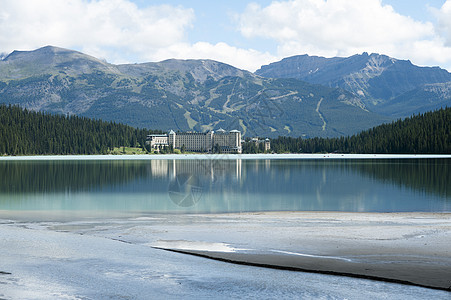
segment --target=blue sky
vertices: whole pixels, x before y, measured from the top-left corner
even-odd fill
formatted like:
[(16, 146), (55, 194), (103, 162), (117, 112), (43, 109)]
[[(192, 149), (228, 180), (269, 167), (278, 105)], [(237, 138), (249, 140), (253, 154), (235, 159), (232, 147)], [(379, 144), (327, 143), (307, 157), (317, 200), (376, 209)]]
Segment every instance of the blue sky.
[[(159, 1), (134, 0), (139, 7), (144, 7), (150, 3), (155, 4), (162, 4), (181, 5), (185, 7), (193, 8), (196, 14), (196, 18), (194, 22), (194, 27), (187, 33), (189, 41), (193, 43), (200, 41), (209, 41), (213, 43), (224, 41), (237, 46), (244, 47), (256, 48), (262, 51), (274, 51), (276, 46), (275, 42), (265, 39), (246, 39), (238, 33), (234, 21), (233, 16), (245, 10), (248, 4), (254, 2), (264, 6), (271, 4), (272, 0), (260, 1), (230, 0), (209, 1), (201, 0), (179, 1), (181, 0)], [(383, 0), (383, 4), (390, 5), (400, 14), (425, 22), (435, 22), (434, 17), (429, 8), (439, 9), (447, 1), (443, 0)]]
[(113, 63), (128, 63), (156, 61), (172, 58), (202, 58), (222, 61), (243, 69), (253, 71), (263, 65), (292, 55), (305, 54), (324, 56), (347, 56), (364, 52), (385, 54), (398, 59), (409, 59), (417, 65), (440, 66), (451, 71), (451, 0), (286, 0), (270, 1), (220, 0), (216, 1), (192, 0), (188, 1), (172, 0), (167, 1), (123, 0), (2, 0), (0, 11), (0, 52), (8, 53), (14, 50), (31, 50), (47, 45), (53, 45), (77, 50), (106, 60)]

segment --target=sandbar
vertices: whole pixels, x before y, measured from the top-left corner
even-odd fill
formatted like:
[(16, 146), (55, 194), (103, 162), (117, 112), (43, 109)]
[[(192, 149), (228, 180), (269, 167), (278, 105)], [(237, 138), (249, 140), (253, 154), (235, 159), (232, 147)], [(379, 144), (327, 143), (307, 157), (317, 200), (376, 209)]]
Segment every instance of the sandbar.
[[(356, 277), (414, 285), (438, 289), (451, 290), (451, 214), (445, 213), (351, 213), (319, 212), (281, 212), (279, 213), (233, 214), (213, 217), (209, 216), (209, 232), (211, 248), (204, 241), (200, 244), (195, 241), (181, 240), (161, 240), (155, 243), (153, 247), (235, 263), (297, 271), (304, 271)], [(229, 249), (217, 251), (218, 242), (227, 245)], [(210, 238), (217, 235), (218, 239)]]
[[(214, 214), (142, 214), (124, 213), (116, 215), (109, 214), (100, 216), (90, 215), (83, 217), (82, 213), (75, 216), (64, 215), (58, 220), (58, 213), (54, 211), (52, 219), (44, 220), (41, 216), (50, 216), (49, 212), (0, 211), (0, 226), (14, 227), (18, 230), (27, 230), (31, 236), (34, 230), (58, 232), (84, 237), (99, 237), (128, 244), (150, 247), (163, 252), (169, 251), (195, 255), (225, 262), (296, 271), (303, 271), (346, 276), (413, 285), (446, 291), (450, 291), (451, 281), (451, 213), (358, 213), (336, 212), (273, 212)], [(2, 272), (12, 272), (15, 270), (1, 269)]]

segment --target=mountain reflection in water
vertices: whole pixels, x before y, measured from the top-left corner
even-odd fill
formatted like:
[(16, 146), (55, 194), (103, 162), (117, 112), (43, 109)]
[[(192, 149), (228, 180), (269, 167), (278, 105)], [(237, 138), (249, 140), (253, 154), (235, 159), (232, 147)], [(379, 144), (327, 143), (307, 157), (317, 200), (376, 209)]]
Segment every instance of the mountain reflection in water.
[(393, 212), (398, 211), (450, 211), (451, 187), (450, 164), (448, 159), (310, 160), (240, 160), (224, 160), (214, 159), (186, 160), (113, 160), (21, 161), (0, 161), (0, 210), (117, 210), (147, 212), (209, 213), (255, 211), (289, 210)]

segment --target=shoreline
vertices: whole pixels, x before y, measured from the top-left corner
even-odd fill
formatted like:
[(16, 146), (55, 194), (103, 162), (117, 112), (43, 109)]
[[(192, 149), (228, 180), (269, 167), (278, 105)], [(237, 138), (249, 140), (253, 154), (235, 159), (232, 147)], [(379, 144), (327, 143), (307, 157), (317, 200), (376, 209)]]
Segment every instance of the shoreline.
[[(169, 253), (195, 256), (235, 264), (286, 270), (335, 275), (411, 285), (450, 292), (451, 280), (451, 213), (413, 212), (380, 213), (364, 212), (297, 212), (293, 211), (211, 214), (140, 214), (126, 213), (122, 215), (101, 217), (79, 215), (79, 218), (39, 218), (40, 212), (0, 211), (0, 227), (17, 229), (23, 235), (32, 237), (36, 232), (62, 234), (84, 239), (95, 237), (133, 247), (142, 246)], [(50, 250), (45, 247), (39, 249), (45, 255)], [(15, 273), (13, 269), (3, 269), (0, 271)], [(23, 243), (18, 241), (18, 248)]]
[[(448, 275), (449, 272), (442, 271), (438, 273), (436, 268), (431, 268), (428, 270), (421, 270), (423, 276), (421, 279), (432, 275), (435, 277), (429, 281), (425, 280), (419, 280), (413, 276), (408, 276), (408, 273), (419, 271), (416, 266), (404, 265), (402, 269), (398, 267), (395, 271), (391, 270), (388, 272), (379, 266), (372, 264), (361, 264), (352, 266), (343, 264), (331, 266), (327, 261), (327, 259), (309, 258), (302, 260), (297, 260), (294, 256), (290, 257), (282, 255), (256, 254), (249, 254), (207, 251), (189, 250), (183, 250), (155, 247), (153, 248), (187, 255), (191, 255), (223, 262), (233, 264), (298, 272), (304, 272), (364, 279), (391, 283), (415, 286), (451, 292), (451, 286), (447, 287), (447, 283), (440, 285), (435, 284), (434, 280), (437, 276)], [(377, 271), (369, 272), (371, 267)]]
[(137, 218), (178, 218), (180, 219), (185, 218), (189, 219), (204, 218), (212, 219), (216, 218), (237, 219), (245, 218), (258, 219), (266, 219), (273, 218), (277, 219), (308, 218), (312, 217), (329, 220), (340, 220), (351, 219), (357, 221), (366, 220), (370, 219), (375, 222), (381, 222), (388, 221), (392, 219), (434, 219), (438, 220), (443, 219), (449, 219), (451, 227), (451, 211), (423, 211), (401, 212), (386, 212), (330, 211), (310, 210), (300, 211), (287, 210), (261, 211), (225, 212), (213, 212), (209, 213), (191, 212), (178, 213), (176, 212), (163, 213), (159, 212), (125, 211), (102, 211), (80, 210), (74, 210), (69, 213), (65, 210), (12, 210), (0, 209), (0, 221), (13, 220), (23, 222), (42, 222), (46, 221), (65, 222), (73, 221), (77, 222), (85, 220), (117, 220)]
[[(268, 232), (275, 231), (274, 236), (285, 235), (280, 241), (265, 232), (248, 232), (252, 234), (261, 234), (258, 243), (252, 242), (242, 245), (242, 238), (239, 243), (235, 242), (208, 243), (188, 240), (161, 240), (151, 246), (157, 249), (201, 257), (241, 265), (351, 277), (423, 287), (451, 292), (451, 213), (424, 213), (418, 212), (404, 213), (312, 212), (265, 212), (261, 213), (233, 214), (221, 215), (226, 219), (242, 223), (255, 223), (269, 227)], [(287, 224), (298, 231), (284, 232)], [(440, 242), (443, 248), (439, 252)]]
[(31, 156), (0, 156), (0, 161), (45, 160), (177, 160), (190, 159), (194, 160), (199, 159), (208, 159), (212, 160), (217, 159), (225, 160), (250, 159), (256, 160), (263, 159), (303, 159), (307, 160), (312, 159), (395, 159), (451, 159), (451, 154), (306, 154), (302, 153), (296, 154), (206, 154), (157, 154), (150, 155), (146, 154), (124, 155), (53, 155)]

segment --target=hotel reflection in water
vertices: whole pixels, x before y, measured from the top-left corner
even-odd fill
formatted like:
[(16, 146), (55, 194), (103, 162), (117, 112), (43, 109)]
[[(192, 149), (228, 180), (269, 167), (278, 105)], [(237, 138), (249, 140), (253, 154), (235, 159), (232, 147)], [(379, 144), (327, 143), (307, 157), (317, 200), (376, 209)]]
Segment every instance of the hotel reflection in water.
[(215, 159), (204, 159), (200, 160), (195, 159), (191, 160), (152, 160), (150, 166), (152, 177), (162, 177), (171, 179), (183, 174), (188, 174), (196, 176), (203, 179), (212, 181), (212, 182), (220, 180), (224, 178), (230, 178), (240, 182), (242, 176), (242, 160), (240, 159), (229, 160)]

